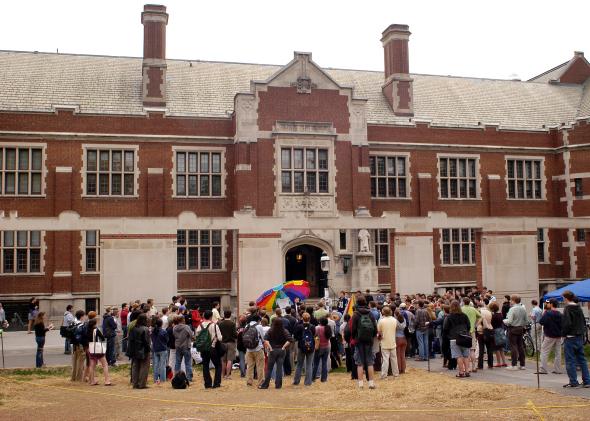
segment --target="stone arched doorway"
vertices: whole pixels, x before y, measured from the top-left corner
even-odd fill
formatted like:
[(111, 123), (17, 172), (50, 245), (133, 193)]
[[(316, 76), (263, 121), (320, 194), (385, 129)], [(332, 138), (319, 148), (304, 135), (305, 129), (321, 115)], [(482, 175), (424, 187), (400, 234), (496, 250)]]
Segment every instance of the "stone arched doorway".
[(326, 285), (325, 273), (321, 271), (320, 260), (323, 251), (321, 248), (308, 244), (303, 244), (292, 247), (285, 254), (285, 281), (296, 280), (305, 280), (310, 283), (311, 297), (316, 297), (323, 296), (323, 289)]

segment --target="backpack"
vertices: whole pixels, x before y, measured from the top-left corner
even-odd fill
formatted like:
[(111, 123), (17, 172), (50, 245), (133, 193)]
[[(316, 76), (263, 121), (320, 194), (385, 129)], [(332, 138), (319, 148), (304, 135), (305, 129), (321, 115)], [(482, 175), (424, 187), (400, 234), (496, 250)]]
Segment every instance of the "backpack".
[(75, 324), (68, 327), (68, 329), (72, 328), (72, 335), (70, 341), (72, 345), (85, 345), (87, 341), (86, 334), (87, 327), (86, 323), (81, 323), (79, 324)]
[(315, 352), (315, 339), (310, 325), (303, 327), (303, 332), (302, 337), (300, 341), (300, 348), (305, 354), (309, 354)]
[(375, 335), (375, 327), (373, 321), (370, 316), (370, 312), (365, 314), (360, 314), (360, 318), (358, 322), (357, 329), (357, 340), (362, 343), (371, 343)]
[(74, 335), (75, 330), (77, 325), (73, 322), (69, 324), (69, 325), (60, 327), (60, 335), (65, 338), (71, 341)]
[(205, 327), (201, 323), (201, 330), (197, 336), (194, 343), (196, 350), (201, 353), (206, 352), (204, 353), (210, 352), (211, 348), (212, 342), (211, 336), (209, 332), (209, 328), (210, 324)]
[(250, 350), (256, 349), (259, 345), (259, 333), (257, 328), (257, 324), (253, 325), (248, 325), (244, 331), (242, 337), (242, 341), (245, 347)]
[(171, 381), (171, 382), (173, 389), (186, 389), (190, 384), (188, 380), (184, 371), (178, 371), (174, 376)]
[(173, 371), (171, 367), (167, 365), (166, 368), (166, 376), (167, 380), (172, 380), (173, 378)]

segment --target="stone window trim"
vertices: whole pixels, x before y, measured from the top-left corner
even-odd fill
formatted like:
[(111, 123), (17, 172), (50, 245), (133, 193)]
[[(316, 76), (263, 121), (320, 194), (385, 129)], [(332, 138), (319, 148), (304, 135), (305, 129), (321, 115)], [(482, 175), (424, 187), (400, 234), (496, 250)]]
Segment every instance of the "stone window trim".
[[(177, 249), (181, 247), (185, 248), (187, 251), (185, 255), (185, 269), (178, 269), (178, 259), (176, 262), (176, 270), (178, 274), (194, 274), (217, 273), (222, 273), (227, 271), (227, 249), (228, 251), (227, 236), (228, 230), (221, 230), (201, 229), (189, 227), (190, 228), (178, 228), (177, 233), (180, 231), (185, 231), (185, 244), (178, 244), (178, 236), (174, 243)], [(221, 247), (221, 268), (212, 268), (200, 269), (201, 261), (200, 249), (198, 255), (198, 269), (188, 269), (188, 249), (191, 247), (198, 247), (199, 249), (204, 246), (209, 248), (216, 247)], [(198, 236), (199, 244), (189, 245), (188, 240), (189, 231), (196, 231)], [(212, 243), (212, 231), (221, 231), (221, 243), (219, 246), (210, 244)], [(201, 231), (209, 231), (209, 245), (200, 245)], [(209, 265), (212, 266), (212, 251), (209, 255), (210, 258)]]
[(412, 192), (411, 185), (412, 187), (411, 157), (411, 152), (381, 151), (372, 151), (369, 153), (369, 157), (401, 157), (405, 158), (406, 174), (405, 172), (406, 184), (406, 197), (394, 196), (388, 196), (384, 197), (374, 196), (371, 195), (371, 200), (377, 200), (381, 201), (386, 200), (393, 200), (412, 201)]
[[(335, 149), (333, 140), (311, 139), (304, 139), (306, 140), (292, 138), (286, 139), (277, 138), (275, 142), (275, 191), (278, 196), (289, 196), (300, 197), (308, 194), (312, 196), (335, 196), (336, 188), (336, 177), (335, 154)], [(282, 173), (281, 156), (283, 148), (303, 148), (327, 149), (328, 153), (328, 192), (304, 193), (282, 192)]]
[[(512, 201), (546, 201), (547, 197), (546, 184), (547, 180), (545, 172), (545, 156), (510, 155), (505, 155), (505, 177), (506, 199)], [(523, 175), (526, 175), (526, 161), (540, 161), (540, 167), (541, 197), (535, 198), (537, 197), (528, 198), (510, 197), (509, 184), (509, 180), (517, 180), (521, 179), (515, 174), (514, 178), (508, 178), (508, 162), (512, 160), (523, 162)], [(525, 183), (524, 191), (524, 195), (526, 195), (526, 185)], [(533, 197), (535, 190), (533, 184)], [(534, 164), (532, 170), (534, 176)], [(515, 197), (519, 194), (515, 191)], [(522, 179), (526, 182), (526, 177)], [(535, 178), (530, 180), (534, 182)]]
[[(100, 258), (101, 250), (100, 231), (96, 230), (87, 230), (83, 231), (80, 231), (81, 240), (80, 243), (80, 250), (81, 258), (80, 262), (81, 266), (81, 270), (80, 275), (96, 275), (100, 273), (100, 266), (101, 260)], [(96, 250), (96, 271), (88, 270), (87, 265), (87, 251), (90, 247)], [(87, 233), (90, 231), (94, 231), (96, 234), (95, 241), (95, 245), (87, 245)]]
[(542, 258), (537, 259), (539, 264), (550, 264), (550, 251), (549, 244), (550, 242), (547, 228), (537, 228), (537, 251), (538, 257), (541, 257), (541, 249), (542, 251)]
[[(374, 254), (375, 266), (378, 268), (390, 268), (390, 233), (389, 229), (375, 229), (371, 231), (371, 235), (372, 249)], [(381, 250), (385, 250), (387, 258), (381, 259)], [(386, 241), (383, 241), (384, 234), (386, 237)]]
[[(82, 144), (82, 197), (90, 199), (139, 199), (139, 180), (141, 173), (139, 166), (139, 145), (125, 144)], [(111, 194), (112, 184), (109, 185), (109, 194), (99, 194), (99, 182), (97, 179), (97, 194), (87, 194), (87, 177), (88, 173), (87, 158), (87, 153), (89, 149), (96, 149), (98, 153), (97, 160), (97, 166), (99, 165), (99, 159), (100, 151), (133, 151), (134, 153), (134, 195), (116, 194)], [(122, 193), (124, 193), (124, 183), (122, 180)], [(101, 172), (97, 168), (97, 174)], [(108, 173), (112, 172), (110, 167)], [(122, 165), (124, 165), (124, 156), (123, 161)]]
[[(437, 159), (437, 171), (436, 176), (438, 187), (438, 200), (445, 201), (449, 200), (452, 201), (473, 201), (482, 200), (481, 193), (481, 172), (480, 155), (476, 154), (456, 153), (458, 154), (448, 153), (437, 153), (436, 157)], [(475, 161), (475, 187), (476, 191), (475, 197), (444, 197), (442, 195), (442, 178), (449, 178), (447, 179), (455, 178), (458, 180), (464, 177), (450, 177), (450, 173), (448, 177), (441, 177), (441, 159), (445, 158), (454, 159), (467, 159), (465, 160), (474, 159)], [(457, 195), (460, 196), (459, 185), (457, 187)], [(467, 195), (469, 195), (469, 182), (467, 185)], [(467, 174), (469, 173), (468, 164), (467, 166)], [(450, 196), (450, 189), (449, 191), (449, 196)]]
[[(440, 261), (440, 267), (471, 267), (476, 266), (476, 240), (476, 233), (479, 228), (440, 228), (439, 233)], [(453, 263), (453, 251), (454, 245), (458, 245), (459, 249), (459, 263)], [(469, 263), (464, 263), (463, 254), (465, 245), (468, 245)], [(448, 245), (449, 253), (449, 263), (445, 263), (445, 249)], [(464, 240), (462, 236), (462, 230), (468, 230), (468, 239)], [(458, 230), (458, 242), (453, 235), (453, 230)], [(444, 241), (445, 231), (448, 231), (448, 235), (449, 241)]]
[[(46, 251), (45, 236), (45, 231), (37, 230), (6, 230), (0, 232), (0, 276), (45, 276), (44, 256)], [(27, 265), (28, 266), (27, 271), (18, 271), (17, 268), (18, 262), (17, 251), (18, 249), (22, 250), (26, 249)], [(31, 252), (34, 248), (39, 250), (39, 271), (30, 272)], [(12, 272), (5, 272), (5, 250), (14, 250), (13, 256), (13, 268)], [(26, 246), (18, 246), (18, 232), (26, 232)], [(8, 247), (5, 243), (5, 232), (13, 232), (13, 245)], [(32, 244), (31, 232), (35, 232), (39, 234), (38, 242), (38, 246)]]
[[(47, 143), (20, 142), (10, 142), (0, 144), (0, 197), (21, 198), (46, 198), (46, 185), (47, 169), (46, 165), (47, 161)], [(15, 192), (10, 194), (5, 194), (5, 173), (11, 170), (5, 171), (6, 162), (5, 157), (5, 149), (15, 149), (16, 151), (15, 174), (21, 172), (29, 174), (28, 176), (29, 192), (31, 189), (31, 173), (34, 172), (41, 172), (41, 186), (39, 194), (24, 193), (20, 194), (18, 192), (18, 177), (15, 178)], [(18, 149), (29, 149), (29, 165), (27, 170), (18, 170)], [(41, 165), (39, 171), (32, 170), (32, 162), (31, 149), (41, 149)]]
[[(172, 146), (172, 199), (191, 200), (199, 200), (203, 199), (208, 200), (212, 199), (216, 200), (221, 199), (226, 199), (226, 181), (227, 177), (226, 164), (226, 147), (210, 146)], [(221, 153), (221, 194), (218, 196), (207, 195), (209, 196), (193, 195), (177, 195), (177, 152), (184, 152), (189, 153), (193, 152), (200, 153), (198, 152)], [(199, 175), (201, 171), (198, 171), (195, 175)], [(188, 161), (184, 163), (188, 166)], [(197, 162), (198, 167), (201, 162)], [(199, 189), (200, 185), (196, 187)], [(209, 186), (211, 190), (211, 184)], [(210, 172), (206, 174), (211, 174)]]

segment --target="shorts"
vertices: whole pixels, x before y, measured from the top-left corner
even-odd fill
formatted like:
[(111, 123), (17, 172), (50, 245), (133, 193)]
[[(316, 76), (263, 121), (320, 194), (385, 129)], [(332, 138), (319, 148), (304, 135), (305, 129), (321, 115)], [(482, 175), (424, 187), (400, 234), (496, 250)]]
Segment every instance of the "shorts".
[(470, 348), (458, 346), (456, 343), (456, 340), (450, 340), (450, 344), (451, 356), (453, 358), (458, 358), (462, 357), (464, 358), (468, 358), (470, 353)]
[(363, 343), (356, 343), (354, 350), (354, 354), (353, 358), (354, 358), (355, 365), (360, 366), (370, 366), (374, 365), (375, 355), (372, 350), (374, 348), (372, 343), (367, 344)]
[(229, 361), (233, 362), (235, 360), (237, 351), (237, 344), (234, 342), (229, 342), (224, 344), (227, 346), (227, 351), (225, 355), (223, 357), (223, 361)]

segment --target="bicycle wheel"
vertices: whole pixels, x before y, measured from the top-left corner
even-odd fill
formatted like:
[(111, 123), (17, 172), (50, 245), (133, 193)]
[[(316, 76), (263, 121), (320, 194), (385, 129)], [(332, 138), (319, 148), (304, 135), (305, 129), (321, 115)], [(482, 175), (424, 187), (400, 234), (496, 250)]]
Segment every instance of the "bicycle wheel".
[(525, 352), (528, 357), (533, 357), (535, 354), (535, 348), (534, 343), (530, 335), (525, 335), (523, 339), (524, 339)]

